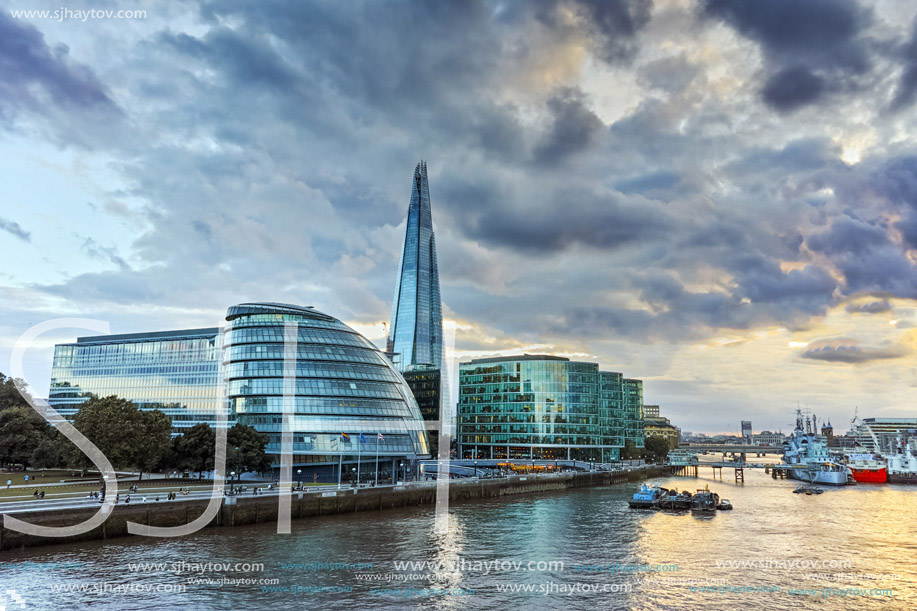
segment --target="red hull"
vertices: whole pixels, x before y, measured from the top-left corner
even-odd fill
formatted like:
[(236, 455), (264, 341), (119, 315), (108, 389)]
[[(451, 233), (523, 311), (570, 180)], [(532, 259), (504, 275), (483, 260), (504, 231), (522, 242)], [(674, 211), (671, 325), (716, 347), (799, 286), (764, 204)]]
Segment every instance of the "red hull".
[(852, 476), (856, 482), (871, 483), (887, 483), (887, 470), (884, 466), (878, 469), (861, 469), (851, 468)]

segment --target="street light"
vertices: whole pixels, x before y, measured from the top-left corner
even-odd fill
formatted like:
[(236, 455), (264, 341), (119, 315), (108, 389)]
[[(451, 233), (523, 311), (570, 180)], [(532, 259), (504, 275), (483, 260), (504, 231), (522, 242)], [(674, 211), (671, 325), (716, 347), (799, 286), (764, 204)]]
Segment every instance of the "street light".
[[(399, 470), (398, 477), (400, 481), (402, 478), (402, 470), (404, 466), (403, 460), (402, 462), (399, 462)], [(436, 476), (439, 477), (439, 474)]]

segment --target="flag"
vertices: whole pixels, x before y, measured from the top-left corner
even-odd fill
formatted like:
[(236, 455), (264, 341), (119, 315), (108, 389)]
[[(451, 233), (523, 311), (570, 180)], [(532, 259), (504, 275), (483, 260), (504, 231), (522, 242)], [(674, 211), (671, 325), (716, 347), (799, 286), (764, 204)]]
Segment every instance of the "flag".
[(383, 435), (380, 433), (378, 433), (377, 436), (379, 440), (383, 440), (385, 439)]
[(344, 439), (348, 439), (349, 441), (349, 435), (343, 432), (342, 431), (341, 435)]
[(360, 435), (360, 441), (361, 443), (365, 443), (366, 441), (364, 436), (362, 432)]

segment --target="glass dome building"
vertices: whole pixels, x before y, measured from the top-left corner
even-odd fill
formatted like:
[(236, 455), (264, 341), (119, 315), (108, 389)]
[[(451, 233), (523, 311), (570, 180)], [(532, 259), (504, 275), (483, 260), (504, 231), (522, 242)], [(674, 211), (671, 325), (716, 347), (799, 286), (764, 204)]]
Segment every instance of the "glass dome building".
[[(428, 442), (419, 408), (404, 378), (374, 344), (340, 321), (313, 308), (274, 303), (244, 303), (228, 308), (222, 349), (221, 370), (231, 411), (238, 423), (249, 425), (270, 436), (267, 451), (279, 465), (284, 411), (290, 413), (293, 436), (294, 479), (309, 481), (350, 481), (358, 472), (362, 481), (373, 482), (379, 465), (378, 481), (410, 473), (416, 459), (429, 457)], [(285, 373), (284, 350), (290, 358)]]

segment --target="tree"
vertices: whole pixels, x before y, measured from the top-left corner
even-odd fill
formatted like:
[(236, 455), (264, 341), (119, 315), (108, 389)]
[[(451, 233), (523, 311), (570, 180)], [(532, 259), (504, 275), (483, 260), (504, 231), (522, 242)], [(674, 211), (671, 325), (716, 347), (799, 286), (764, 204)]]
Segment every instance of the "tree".
[(20, 379), (16, 381), (12, 378), (0, 373), (0, 411), (13, 407), (22, 406), (29, 406), (28, 402), (22, 395), (16, 385), (17, 382), (24, 387), (24, 381)]
[(171, 433), (171, 420), (160, 410), (138, 411), (137, 426), (135, 433), (134, 451), (131, 456), (132, 464), (140, 469), (139, 479), (142, 479), (143, 471), (155, 469), (161, 461), (163, 456), (170, 447)]
[(657, 463), (663, 461), (666, 457), (669, 451), (669, 443), (664, 437), (648, 436), (645, 441), (645, 456), (654, 458)]
[(33, 453), (43, 440), (49, 433), (50, 426), (31, 407), (19, 405), (5, 408), (0, 413), (0, 464), (12, 466), (18, 464), (28, 467)]
[(235, 471), (238, 475), (246, 471), (263, 472), (271, 468), (271, 462), (266, 453), (265, 448), (269, 437), (250, 426), (236, 423), (227, 433), (227, 471)]
[[(74, 419), (74, 426), (104, 453), (115, 469), (139, 468), (141, 479), (144, 470), (156, 468), (170, 443), (171, 427), (169, 418), (159, 410), (141, 411), (130, 401), (113, 395), (102, 398), (91, 396), (81, 407)], [(67, 461), (74, 467), (85, 469), (92, 465), (91, 460), (74, 445), (66, 450)]]
[(632, 439), (626, 439), (624, 445), (621, 451), (621, 458), (624, 460), (628, 460), (633, 459), (639, 457), (640, 453)]
[(55, 431), (53, 436), (49, 436), (42, 439), (31, 455), (30, 460), (30, 465), (35, 469), (59, 467), (64, 464), (64, 455), (62, 448), (65, 443), (69, 445), (69, 441), (64, 438)]
[(204, 471), (210, 471), (214, 469), (215, 448), (216, 439), (215, 432), (207, 423), (200, 423), (190, 428), (182, 437), (178, 447), (179, 455), (186, 465), (193, 470), (198, 471), (200, 479)]

